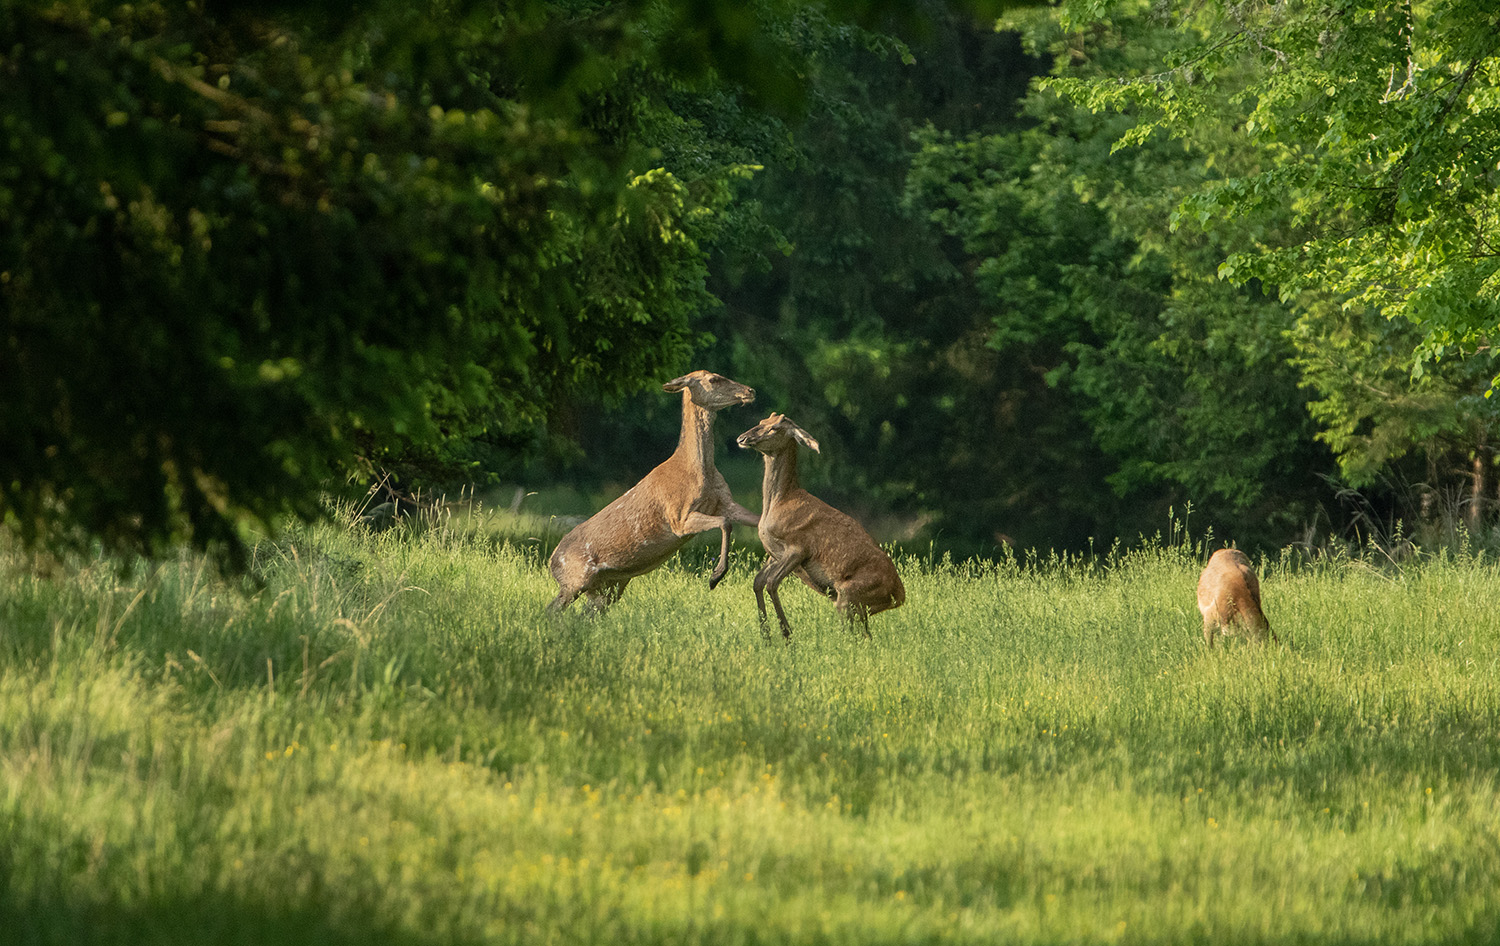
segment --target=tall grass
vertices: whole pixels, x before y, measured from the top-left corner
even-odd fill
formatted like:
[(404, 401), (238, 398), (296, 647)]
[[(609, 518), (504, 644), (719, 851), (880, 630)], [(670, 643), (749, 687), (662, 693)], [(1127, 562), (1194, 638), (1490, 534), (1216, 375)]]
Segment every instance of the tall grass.
[(950, 562), (903, 556), (909, 604), (872, 620), (873, 641), (861, 640), (812, 592), (785, 588), (794, 645), (764, 643), (749, 586), (755, 556), (740, 546), (729, 579), (710, 594), (703, 547), (643, 579), (605, 616), (543, 615), (553, 593), (539, 524), (493, 516), (414, 533), (301, 530), (257, 550), (253, 582), (224, 582), (193, 556), (134, 573), (97, 561), (59, 578), (37, 578), (15, 554), (0, 562), (0, 931), (17, 943), (325, 943), (1492, 942), (1500, 928), (1500, 581), (1482, 554), (1437, 556), (1396, 569), (1360, 559), (1261, 562), (1268, 617), (1289, 647), (1203, 646), (1192, 595), (1202, 550), (1178, 537), (1091, 561)]

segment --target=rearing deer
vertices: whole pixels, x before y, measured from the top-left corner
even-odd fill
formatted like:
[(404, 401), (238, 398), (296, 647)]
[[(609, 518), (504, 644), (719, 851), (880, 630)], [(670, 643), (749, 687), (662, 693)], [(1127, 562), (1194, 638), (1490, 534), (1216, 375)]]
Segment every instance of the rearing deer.
[(630, 580), (660, 566), (695, 534), (716, 529), (722, 530), (720, 557), (708, 583), (712, 590), (727, 572), (732, 523), (756, 526), (760, 517), (734, 502), (727, 484), (714, 465), (713, 421), (717, 411), (731, 405), (752, 403), (755, 390), (710, 371), (698, 370), (663, 384), (664, 392), (682, 392), (682, 431), (676, 451), (628, 491), (569, 532), (556, 547), (548, 566), (560, 589), (548, 610), (561, 611), (580, 595), (586, 595), (591, 606), (599, 610), (619, 599)]
[(763, 592), (770, 595), (784, 638), (790, 639), (791, 629), (778, 596), (779, 583), (792, 572), (819, 593), (832, 598), (839, 613), (852, 622), (857, 620), (869, 638), (868, 616), (900, 606), (905, 600), (904, 586), (889, 557), (854, 519), (800, 488), (797, 471), (798, 442), (820, 452), (817, 441), (783, 415), (774, 413), (736, 439), (741, 447), (753, 448), (764, 455), (763, 503), (758, 532), (768, 554), (768, 561), (753, 581), (762, 628), (766, 631), (767, 619)]
[(1234, 635), (1238, 627), (1243, 628), (1250, 639), (1263, 642), (1268, 634), (1273, 642), (1280, 643), (1262, 610), (1259, 582), (1248, 558), (1240, 550), (1225, 548), (1214, 553), (1201, 574), (1197, 590), (1197, 603), (1203, 618), (1203, 633), (1208, 646), (1212, 648), (1216, 633)]

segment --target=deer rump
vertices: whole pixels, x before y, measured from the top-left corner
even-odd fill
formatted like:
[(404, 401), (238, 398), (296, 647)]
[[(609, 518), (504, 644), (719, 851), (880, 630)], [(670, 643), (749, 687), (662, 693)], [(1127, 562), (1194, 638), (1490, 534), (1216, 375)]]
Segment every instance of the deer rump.
[(1216, 634), (1233, 635), (1243, 631), (1250, 640), (1264, 641), (1268, 635), (1273, 641), (1277, 640), (1262, 609), (1260, 588), (1258, 579), (1246, 555), (1234, 549), (1221, 549), (1213, 555), (1201, 575), (1197, 590), (1197, 604), (1203, 619), (1203, 633), (1208, 646), (1212, 647)]

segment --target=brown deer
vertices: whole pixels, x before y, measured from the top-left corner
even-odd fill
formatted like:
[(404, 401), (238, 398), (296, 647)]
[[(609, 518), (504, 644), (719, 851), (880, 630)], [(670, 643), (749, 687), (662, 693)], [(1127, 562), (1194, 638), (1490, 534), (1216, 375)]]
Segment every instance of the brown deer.
[(1259, 582), (1248, 558), (1240, 550), (1225, 548), (1214, 553), (1201, 574), (1197, 589), (1197, 603), (1203, 618), (1203, 633), (1208, 646), (1213, 647), (1216, 632), (1233, 636), (1241, 627), (1252, 641), (1263, 642), (1268, 634), (1273, 642), (1280, 643), (1262, 610)]
[(798, 443), (820, 453), (818, 442), (782, 414), (773, 414), (737, 438), (739, 446), (754, 449), (764, 454), (763, 503), (758, 532), (768, 554), (767, 563), (753, 579), (762, 629), (769, 636), (764, 594), (770, 595), (784, 638), (789, 639), (792, 631), (778, 596), (779, 583), (793, 572), (812, 589), (834, 600), (837, 611), (852, 623), (857, 620), (869, 638), (868, 616), (900, 606), (905, 600), (905, 588), (890, 558), (854, 519), (800, 488), (797, 471)]
[(582, 594), (596, 611), (620, 599), (629, 581), (660, 566), (695, 534), (717, 529), (722, 532), (720, 557), (708, 582), (711, 590), (726, 574), (732, 524), (757, 525), (759, 517), (733, 501), (728, 485), (714, 465), (713, 423), (716, 412), (729, 406), (754, 402), (754, 389), (712, 372), (698, 370), (663, 384), (663, 391), (682, 394), (682, 430), (676, 451), (624, 494), (569, 532), (556, 547), (548, 566), (560, 589), (548, 608), (559, 612)]

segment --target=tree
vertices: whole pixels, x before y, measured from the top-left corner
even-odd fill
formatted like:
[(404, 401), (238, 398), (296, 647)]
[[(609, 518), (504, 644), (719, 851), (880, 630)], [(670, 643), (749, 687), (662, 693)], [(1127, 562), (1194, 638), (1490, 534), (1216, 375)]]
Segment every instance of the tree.
[(148, 552), (181, 538), (238, 555), (243, 521), (271, 522), (281, 514), (317, 515), (319, 491), (370, 465), (435, 455), (471, 437), (520, 434), (540, 423), (559, 391), (615, 397), (675, 368), (695, 339), (689, 319), (706, 301), (696, 230), (727, 198), (733, 168), (693, 190), (655, 163), (606, 94), (613, 78), (649, 52), (642, 25), (608, 8), (581, 11), (547, 3), (287, 8), (270, 5), (216, 15), (202, 5), (5, 2), (0, 14), (0, 282), (0, 456), (0, 518), (27, 541), (64, 545), (99, 539), (112, 548)]
[(961, 548), (994, 548), (998, 532), (1026, 542), (1048, 540), (1048, 531), (1027, 532), (1021, 494), (1046, 477), (1025, 476), (1018, 464), (996, 468), (1018, 423), (1012, 371), (983, 347), (983, 314), (945, 247), (946, 236), (926, 223), (905, 200), (906, 180), (919, 143), (911, 136), (931, 120), (962, 131), (1008, 125), (1035, 65), (1020, 53), (1017, 41), (959, 13), (935, 17), (927, 35), (902, 43), (891, 35), (804, 15), (792, 32), (809, 65), (808, 115), (787, 125), (790, 149), (770, 154), (745, 192), (778, 239), (736, 242), (715, 256), (714, 290), (727, 304), (715, 352), (821, 440), (825, 455), (803, 475), (848, 507), (895, 512)]
[(1416, 376), (1411, 371), (1412, 352), (1419, 343), (1420, 331), (1403, 320), (1388, 320), (1370, 311), (1325, 302), (1306, 302), (1292, 337), (1304, 385), (1318, 395), (1308, 408), (1321, 427), (1318, 437), (1336, 451), (1343, 482), (1362, 490), (1392, 479), (1414, 494), (1415, 506), (1402, 512), (1415, 523), (1451, 525), (1460, 519), (1476, 535), (1492, 517), (1495, 491), (1494, 456), (1500, 445), (1500, 405), (1484, 396), (1490, 380), (1486, 365), (1476, 359), (1447, 359)]
[[(1335, 449), (1345, 483), (1368, 487), (1410, 452), (1421, 456), (1420, 490), (1429, 497), (1461, 478), (1468, 483), (1470, 524), (1475, 525), (1493, 487), (1496, 411), (1484, 401), (1495, 376), (1489, 341), (1497, 321), (1494, 188), (1500, 131), (1489, 114), (1500, 91), (1500, 25), (1489, 5), (1450, 0), (1372, 5), (1205, 4), (1169, 13), (1178, 45), (1154, 67), (1052, 79), (1048, 86), (1091, 110), (1122, 111), (1136, 119), (1115, 144), (1117, 151), (1145, 146), (1150, 140), (1201, 141), (1206, 126), (1233, 137), (1249, 158), (1232, 167), (1221, 163), (1185, 194), (1172, 214), (1174, 232), (1218, 231), (1220, 275), (1239, 284), (1270, 286), (1299, 316), (1291, 337), (1322, 440)], [(1108, 3), (1089, 7), (1064, 4), (1063, 20), (1107, 34), (1145, 12), (1145, 4)]]
[[(1090, 535), (1127, 535), (1159, 525), (1170, 506), (1190, 501), (1212, 523), (1245, 543), (1276, 542), (1314, 516), (1318, 502), (1331, 496), (1316, 473), (1332, 471), (1331, 457), (1316, 442), (1287, 337), (1295, 314), (1254, 286), (1239, 288), (1214, 277), (1225, 247), (1211, 235), (1169, 230), (1168, 211), (1216, 165), (1225, 169), (1245, 160), (1245, 151), (1221, 125), (1205, 123), (1186, 149), (1174, 142), (1114, 156), (1110, 145), (1129, 128), (1129, 118), (1092, 114), (1040, 91), (1023, 102), (1026, 125), (960, 135), (933, 127), (920, 132), (907, 181), (907, 207), (945, 237), (953, 287), (963, 286), (988, 360), (1006, 380), (989, 400), (1009, 405), (1007, 422), (967, 407), (975, 426), (953, 437), (957, 455), (985, 459), (964, 477), (987, 490), (964, 506), (972, 516), (1024, 521), (1007, 532), (1076, 547)], [(1179, 42), (1170, 30), (1151, 22), (1120, 23), (1109, 35), (1069, 36), (1045, 12), (1016, 14), (1005, 21), (1062, 76), (1099, 75), (1148, 63)]]
[[(1406, 319), (1418, 327), (1421, 354), (1437, 359), (1455, 351), (1485, 348), (1500, 325), (1500, 199), (1496, 195), (1500, 129), (1492, 117), (1500, 92), (1500, 31), (1493, 5), (1483, 0), (1384, 0), (1378, 3), (1245, 4), (1216, 2), (1154, 9), (1191, 41), (1173, 53), (1160, 71), (1089, 79), (1058, 78), (1049, 86), (1092, 109), (1126, 110), (1140, 119), (1119, 144), (1134, 145), (1159, 132), (1178, 139), (1206, 119), (1239, 125), (1261, 160), (1240, 173), (1209, 180), (1179, 208), (1178, 222), (1236, 219), (1272, 208), (1289, 216), (1289, 227), (1226, 258), (1220, 272), (1239, 281), (1257, 277), (1289, 296), (1306, 289), (1331, 293), (1347, 304)], [(1074, 28), (1147, 9), (1139, 0), (1063, 3), (1064, 20)]]
[[(487, 461), (530, 447), (576, 403), (609, 402), (679, 369), (701, 337), (695, 321), (717, 303), (706, 291), (706, 240), (755, 226), (754, 212), (727, 211), (734, 186), (752, 170), (716, 144), (723, 131), (695, 126), (706, 102), (730, 102), (719, 115), (800, 108), (805, 87), (776, 32), (804, 16), (918, 29), (931, 11), (907, 0), (830, 0), (815, 8), (780, 0), (743, 5), (548, 0), (220, 5), (0, 0), (0, 320), (0, 393), (12, 409), (0, 422), (0, 519), (26, 541), (150, 551), (182, 538), (237, 554), (241, 523), (317, 513), (320, 490), (371, 466)], [(959, 6), (995, 10), (1006, 0), (966, 0)]]

